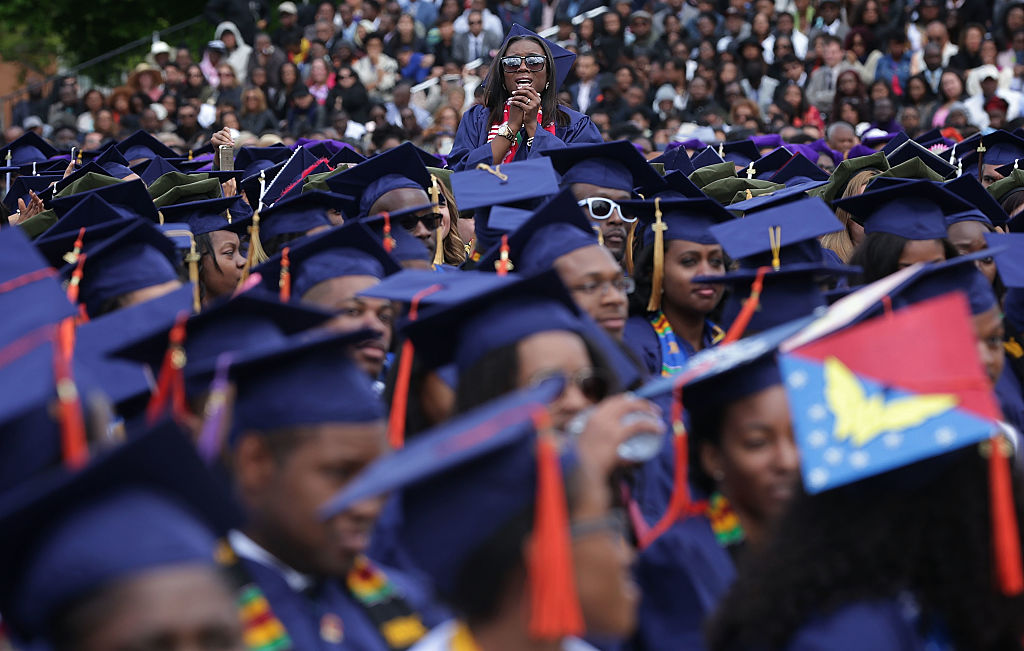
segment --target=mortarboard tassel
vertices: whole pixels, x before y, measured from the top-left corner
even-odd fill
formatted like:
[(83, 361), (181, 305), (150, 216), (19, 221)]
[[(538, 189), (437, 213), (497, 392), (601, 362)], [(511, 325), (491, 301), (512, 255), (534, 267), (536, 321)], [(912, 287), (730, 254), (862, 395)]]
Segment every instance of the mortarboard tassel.
[(509, 259), (509, 254), (508, 235), (503, 233), (500, 248), (500, 257), (494, 264), (498, 276), (504, 276), (514, 269), (514, 266)]
[(68, 299), (73, 305), (78, 303), (81, 280), (84, 274), (84, 264), (87, 257), (86, 253), (80, 253), (76, 259), (76, 265), (69, 281), (66, 293)]
[[(441, 220), (439, 219), (435, 234), (435, 250), (432, 264), (435, 266), (444, 264), (443, 237), (443, 225)], [(440, 213), (440, 207), (439, 202), (440, 192), (438, 185), (439, 181), (436, 175), (431, 174), (431, 185), (430, 192), (435, 212)]]
[(146, 409), (146, 420), (149, 425), (156, 423), (164, 412), (169, 403), (176, 422), (182, 423), (188, 414), (185, 391), (183, 370), (187, 361), (183, 346), (186, 334), (187, 312), (181, 312), (169, 334), (169, 342), (157, 380), (157, 386)]
[(79, 149), (77, 153), (76, 163), (80, 166), (82, 163), (83, 154), (81, 149)]
[(781, 266), (781, 260), (780, 260), (782, 244), (781, 237), (781, 226), (773, 226), (769, 228), (769, 240), (772, 257), (772, 268), (777, 272)]
[(637, 225), (636, 221), (631, 223), (627, 238), (626, 246), (624, 254), (624, 264), (625, 270), (628, 275), (632, 275), (634, 270), (634, 259), (635, 233)]
[[(392, 448), (396, 450), (404, 447), (404, 433), (408, 402), (408, 395), (412, 366), (415, 350), (411, 339), (406, 338), (402, 345), (388, 424), (388, 440)], [(413, 323), (418, 317), (419, 304), (425, 297), (438, 291), (443, 287), (439, 284), (434, 284), (416, 293), (411, 300), (407, 320)]]
[(742, 308), (720, 344), (726, 344), (740, 339), (748, 326), (751, 319), (759, 304), (759, 298), (763, 287), (764, 277), (770, 269), (769, 267), (761, 267), (757, 270), (757, 274), (751, 286), (751, 291), (749, 296), (745, 301)]
[(73, 250), (62, 257), (65, 262), (69, 264), (76, 264), (81, 253), (84, 243), (85, 227), (81, 227), (77, 237), (73, 245)]
[(391, 229), (390, 214), (387, 212), (382, 212), (384, 219), (382, 245), (386, 252), (391, 253), (394, 249), (396, 245), (396, 241), (391, 234)]
[(719, 142), (718, 152), (718, 156), (724, 160), (725, 153), (724, 152), (724, 147), (723, 143)]
[(221, 353), (217, 358), (215, 375), (210, 387), (204, 410), (204, 419), (196, 445), (200, 455), (208, 464), (212, 464), (218, 457), (222, 448), (224, 439), (228, 432), (227, 418), (231, 414), (230, 407), (231, 396), (228, 373), (232, 359), (231, 353)]
[(188, 269), (189, 276), (189, 280), (193, 288), (193, 311), (197, 313), (201, 311), (200, 283), (199, 282), (199, 266), (200, 256), (197, 250), (195, 239), (191, 231), (186, 229), (170, 229), (163, 233), (169, 237), (187, 237), (189, 240), (189, 250), (184, 259)]
[(188, 160), (191, 161), (193, 160), (193, 150), (190, 148), (188, 151)]
[(662, 220), (662, 213), (660, 207), (660, 197), (655, 197), (655, 223), (651, 226), (655, 236), (651, 294), (647, 308), (647, 312), (655, 312), (660, 310), (661, 302), (661, 295), (663, 291), (664, 259), (664, 233), (667, 229), (667, 225)]
[(80, 397), (72, 374), (73, 345), (66, 336), (68, 331), (73, 332), (74, 318), (70, 317), (63, 320), (59, 327), (54, 343), (54, 373), (57, 397), (57, 409), (61, 432), (62, 453), (65, 464), (72, 469), (79, 469), (87, 463), (89, 454), (84, 417)]
[(287, 246), (283, 248), (281, 256), (279, 283), (279, 299), (282, 303), (286, 303), (290, 301), (291, 295), (290, 266), (290, 262), (289, 257), (290, 247)]
[(251, 272), (252, 267), (266, 260), (268, 256), (266, 255), (259, 238), (259, 211), (254, 211), (252, 218), (252, 223), (248, 228), (250, 239), (246, 259), (239, 282), (238, 287), (242, 287), (248, 279)]
[(532, 540), (528, 556), (528, 577), (530, 588), (530, 611), (529, 633), (534, 639), (559, 640), (568, 636), (578, 636), (584, 632), (584, 623), (575, 583), (569, 526), (568, 508), (556, 441), (547, 407), (536, 409), (532, 416), (537, 433), (537, 487)]
[(997, 434), (989, 441), (989, 480), (992, 526), (994, 561), (997, 582), (1000, 590), (1005, 596), (1015, 596), (1024, 591), (1024, 569), (1022, 565), (1020, 538), (1007, 450), (1010, 444)]
[(603, 233), (600, 226), (595, 223), (592, 227), (594, 231), (597, 236), (599, 245), (604, 247), (604, 242)]
[(980, 182), (983, 178), (984, 160), (984, 155), (987, 150), (982, 140), (979, 144), (976, 150), (978, 157), (978, 176)]

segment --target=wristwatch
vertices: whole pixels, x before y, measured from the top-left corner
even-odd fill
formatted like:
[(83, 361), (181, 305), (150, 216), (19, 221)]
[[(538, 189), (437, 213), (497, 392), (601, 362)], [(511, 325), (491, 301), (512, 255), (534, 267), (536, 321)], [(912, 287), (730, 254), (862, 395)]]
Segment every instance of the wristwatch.
[(513, 131), (507, 123), (500, 128), (497, 134), (507, 139), (510, 143), (514, 143), (516, 138), (516, 132)]

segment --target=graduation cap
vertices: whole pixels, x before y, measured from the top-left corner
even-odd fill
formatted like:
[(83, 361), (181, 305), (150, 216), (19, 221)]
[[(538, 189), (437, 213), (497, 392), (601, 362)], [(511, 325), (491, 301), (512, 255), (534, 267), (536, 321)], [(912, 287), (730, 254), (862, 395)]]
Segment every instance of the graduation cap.
[(380, 279), (402, 270), (400, 266), (384, 249), (378, 238), (362, 222), (351, 222), (304, 239), (295, 245), (288, 247), (286, 264), (283, 252), (279, 252), (252, 270), (260, 274), (264, 287), (278, 294), (282, 301), (287, 301), (293, 296), (300, 299), (317, 284), (332, 278), (355, 275), (370, 276)]
[(702, 190), (708, 196), (725, 205), (739, 193), (744, 193), (748, 190), (752, 192), (756, 190), (773, 191), (785, 188), (783, 184), (753, 179), (742, 178), (735, 176), (719, 179), (703, 186)]
[(699, 188), (703, 188), (716, 181), (726, 179), (737, 177), (734, 164), (733, 166), (727, 161), (710, 164), (696, 169), (688, 178)]
[(748, 164), (745, 170), (739, 173), (749, 178), (755, 178), (768, 180), (773, 173), (777, 171), (793, 157), (793, 153), (785, 146), (780, 146)]
[(901, 146), (912, 139), (904, 131), (900, 131), (887, 141), (885, 145), (881, 150), (883, 154), (887, 157), (897, 150)]
[(1005, 319), (1015, 331), (1020, 332), (1024, 329), (1024, 257), (1020, 254), (1024, 247), (1024, 233), (986, 233), (985, 237), (986, 243), (994, 251), (993, 255), (1000, 279), (1007, 289), (1003, 299), (1003, 307)]
[[(573, 66), (576, 57), (574, 53), (549, 40), (545, 39), (534, 32), (514, 22), (505, 38), (502, 48), (513, 38), (532, 37), (544, 42), (550, 51), (554, 60), (555, 70), (554, 80), (556, 92), (560, 89)], [(548, 71), (549, 78), (551, 73)]]
[(135, 161), (141, 159), (150, 159), (161, 157), (166, 159), (179, 157), (177, 153), (154, 136), (142, 130), (137, 131), (118, 142), (114, 147), (129, 161)]
[(171, 172), (163, 176), (149, 188), (152, 203), (158, 208), (190, 201), (219, 198), (223, 196), (223, 190), (218, 179), (206, 178), (197, 180), (194, 176), (178, 172)]
[(887, 156), (891, 168), (897, 168), (901, 164), (917, 158), (944, 180), (955, 173), (957, 168), (912, 140), (908, 140)]
[(152, 186), (156, 180), (169, 173), (180, 171), (172, 161), (162, 157), (156, 157), (144, 161), (132, 167), (133, 170), (147, 186)]
[(261, 169), (250, 176), (244, 177), (240, 183), (240, 189), (245, 195), (250, 205), (254, 207), (254, 210), (260, 210), (265, 204), (260, 200), (265, 190), (284, 166), (286, 161), (283, 161), (262, 169)]
[(56, 196), (65, 196), (78, 193), (85, 190), (112, 184), (113, 182), (121, 180), (93, 161), (90, 161), (67, 176), (57, 181), (49, 191), (48, 195), (39, 195), (46, 200)]
[(284, 199), (259, 213), (260, 238), (265, 241), (282, 235), (297, 234), (304, 235), (313, 229), (333, 225), (327, 215), (327, 211), (332, 209), (341, 211), (349, 201), (350, 197), (329, 192), (312, 191), (314, 192), (299, 193)]
[[(975, 262), (1003, 253), (1002, 247), (982, 250), (960, 256), (941, 262), (925, 264), (915, 273), (889, 292), (892, 308), (898, 309), (926, 301), (957, 290), (966, 296), (971, 314), (978, 315), (998, 306), (998, 301), (989, 281), (976, 266)], [(882, 314), (882, 305), (865, 314), (875, 316)]]
[[(599, 245), (598, 238), (589, 220), (577, 204), (571, 190), (565, 189), (546, 202), (521, 225), (510, 233), (507, 240), (507, 257), (512, 263), (515, 270), (525, 274), (531, 274), (551, 268), (557, 258), (587, 246)], [(477, 268), (486, 271), (494, 270), (501, 256), (502, 245), (497, 245), (483, 255), (478, 262)], [(495, 222), (497, 216), (492, 212), (489, 222)]]
[(684, 148), (676, 144), (675, 146), (667, 150), (657, 157), (648, 162), (653, 166), (661, 162), (663, 169), (663, 175), (675, 171), (681, 172), (687, 176), (693, 172), (694, 168)]
[(645, 193), (642, 188), (639, 193), (645, 197), (650, 198), (656, 195), (666, 198), (680, 197), (689, 198), (702, 198), (707, 196), (681, 171), (675, 170), (667, 173), (664, 177), (664, 184), (662, 188), (656, 189), (648, 189)]
[(862, 156), (858, 158), (843, 160), (832, 173), (832, 177), (827, 184), (815, 191), (816, 195), (829, 202), (834, 201), (843, 195), (850, 180), (859, 172), (869, 169), (877, 170), (883, 172), (889, 169), (889, 161), (882, 152), (875, 152), (869, 156)]
[(62, 177), (53, 175), (39, 176), (26, 176), (22, 175), (14, 179), (3, 200), (3, 205), (12, 213), (18, 210), (18, 200), (22, 199), (27, 205), (31, 199), (30, 191), (39, 195), (54, 182), (59, 181)]
[[(90, 218), (84, 213), (76, 216), (67, 224), (67, 228), (56, 229), (56, 225), (50, 229), (53, 233), (48, 233), (45, 238), (41, 237), (33, 242), (38, 250), (47, 260), (51, 266), (58, 268), (73, 261), (77, 261), (80, 250), (86, 246), (108, 239), (128, 226), (135, 220), (116, 219), (85, 227), (85, 233), (80, 233), (81, 226), (75, 227), (79, 220), (86, 221)], [(78, 247), (80, 241), (82, 246)]]
[(540, 157), (533, 159), (502, 164), (489, 169), (476, 168), (453, 173), (450, 178), (452, 189), (456, 204), (460, 211), (476, 210), (501, 204), (522, 204), (543, 200), (559, 192), (559, 181), (552, 158)]
[[(1002, 205), (1011, 192), (1024, 188), (1024, 170), (1014, 170), (1009, 174), (988, 186), (987, 190), (992, 196), (997, 201)], [(1018, 220), (1013, 220), (1009, 222), (1012, 228), (1013, 222)]]
[(121, 180), (134, 173), (129, 168), (128, 160), (114, 147), (110, 147), (100, 155), (90, 162), (99, 166), (110, 175)]
[(530, 549), (527, 578), (533, 598), (529, 634), (536, 639), (560, 639), (567, 635), (582, 635), (584, 624), (576, 593), (562, 467), (573, 467), (575, 455), (570, 442), (559, 453), (547, 422), (547, 405), (556, 398), (564, 383), (556, 378), (535, 387), (506, 396), (467, 413), (417, 438), (401, 450), (378, 460), (320, 509), (323, 520), (334, 517), (363, 500), (400, 489), (401, 527), (398, 534), (404, 548), (444, 595), (451, 595), (466, 563), (515, 520), (532, 511), (532, 533), (521, 541), (510, 541), (519, 549)]
[(396, 260), (403, 265), (418, 262), (431, 262), (433, 255), (424, 242), (401, 225), (402, 219), (408, 216), (415, 216), (425, 210), (433, 207), (433, 204), (424, 204), (393, 213), (371, 215), (357, 220), (372, 232), (384, 249)]
[(632, 192), (635, 187), (657, 184), (660, 177), (647, 162), (632, 143), (626, 140), (618, 140), (599, 144), (573, 144), (560, 149), (551, 149), (543, 152), (544, 156), (550, 157), (555, 168), (562, 176), (561, 183), (562, 187), (575, 183), (588, 183), (602, 187)]
[(737, 166), (742, 167), (746, 167), (752, 162), (760, 158), (760, 153), (758, 147), (749, 139), (725, 142), (720, 144), (716, 153), (725, 160), (732, 162)]
[(335, 192), (348, 195), (354, 198), (351, 214), (367, 215), (379, 199), (390, 191), (403, 188), (417, 188), (426, 191), (430, 184), (429, 174), (412, 144), (407, 142), (327, 179), (328, 186)]
[(79, 202), (90, 196), (95, 196), (102, 199), (113, 207), (117, 213), (123, 217), (137, 217), (154, 222), (159, 221), (159, 217), (145, 186), (139, 179), (126, 182), (119, 182), (84, 192), (54, 198), (51, 203), (53, 209), (58, 216), (64, 216)]
[[(106, 239), (85, 250), (86, 258), (82, 266), (79, 287), (79, 300), (85, 307), (90, 316), (97, 316), (109, 301), (136, 290), (177, 280), (176, 257), (173, 245), (153, 224), (143, 220), (137, 220), (132, 224)], [(67, 264), (60, 272), (66, 280), (70, 280), (79, 264)]]
[(879, 176), (906, 179), (919, 179), (928, 180), (937, 183), (942, 183), (946, 178), (928, 166), (925, 161), (915, 156), (915, 157), (891, 167), (887, 170), (879, 174)]
[(333, 167), (343, 164), (350, 165), (356, 165), (369, 160), (350, 146), (346, 146), (337, 151), (330, 159), (329, 163)]
[(165, 221), (187, 223), (193, 235), (197, 236), (221, 230), (234, 232), (240, 234), (244, 233), (251, 222), (249, 218), (239, 219), (234, 218), (231, 211), (242, 199), (238, 196), (233, 196), (199, 200), (164, 206), (162, 211)]
[(815, 186), (807, 185), (812, 184), (822, 185), (829, 181), (830, 176), (815, 164), (801, 154), (795, 154), (777, 171), (767, 179), (774, 183), (778, 183), (790, 187), (801, 185), (805, 190)]
[(278, 163), (282, 163), (292, 156), (292, 151), (282, 144), (265, 147), (245, 146), (240, 148), (236, 155), (234, 163), (235, 168), (243, 171), (243, 178), (248, 178)]
[(946, 235), (946, 218), (954, 214), (972, 210), (972, 206), (938, 184), (923, 180), (914, 180), (891, 187), (877, 190), (869, 190), (859, 195), (841, 199), (833, 203), (834, 208), (847, 210), (856, 222), (863, 225), (866, 233), (885, 232), (912, 240), (945, 239)]
[(269, 206), (293, 192), (297, 194), (301, 192), (302, 181), (309, 174), (327, 170), (326, 159), (323, 159), (324, 169), (318, 169), (320, 160), (300, 146), (291, 155), (273, 177), (272, 181), (268, 180), (265, 184), (262, 195), (259, 200), (261, 206)]
[[(713, 147), (707, 147), (702, 150), (694, 154), (690, 159), (692, 166), (698, 171), (703, 168), (713, 165), (718, 165), (726, 161)], [(735, 175), (735, 164), (732, 171)]]
[(33, 131), (27, 131), (5, 147), (0, 148), (0, 167), (0, 171), (13, 171), (20, 166), (33, 163), (40, 163), (61, 153)]
[(238, 522), (237, 512), (225, 492), (198, 457), (187, 437), (174, 426), (165, 425), (97, 455), (82, 469), (55, 468), (5, 494), (0, 510), (0, 521), (7, 533), (2, 543), (2, 604), (5, 622), (19, 638), (42, 642), (55, 632), (56, 620), (71, 604), (119, 580), (160, 568), (204, 565), (216, 571), (217, 538)]
[[(1003, 130), (998, 130), (982, 136), (980, 145), (975, 149), (975, 153), (984, 153), (982, 160), (986, 164), (1000, 166), (1012, 163), (1019, 158), (1024, 158), (1024, 139)], [(969, 165), (966, 155), (963, 159), (965, 168)], [(985, 151), (980, 152), (983, 144)]]
[(799, 200), (808, 197), (808, 186), (817, 187), (816, 182), (812, 184), (801, 184), (791, 187), (786, 187), (776, 190), (751, 190), (751, 198), (740, 201), (733, 201), (726, 208), (731, 212), (737, 212), (746, 213)]
[(962, 175), (945, 183), (944, 188), (964, 200), (985, 216), (990, 224), (1000, 226), (1008, 222), (1008, 216), (999, 203), (973, 175)]
[(3, 229), (0, 234), (0, 303), (7, 301), (10, 308), (5, 318), (0, 321), (0, 346), (43, 325), (54, 323), (75, 313), (67, 310), (72, 307), (53, 276), (55, 275), (48, 262), (33, 246), (27, 237), (18, 229)]

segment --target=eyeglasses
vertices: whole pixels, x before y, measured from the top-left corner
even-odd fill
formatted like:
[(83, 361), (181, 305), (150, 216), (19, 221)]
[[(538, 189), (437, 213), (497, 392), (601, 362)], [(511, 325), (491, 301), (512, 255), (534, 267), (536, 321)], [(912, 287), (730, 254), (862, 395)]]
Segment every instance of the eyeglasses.
[(559, 369), (551, 369), (540, 371), (530, 378), (530, 387), (537, 386), (552, 378), (561, 377), (566, 383), (566, 389), (570, 384), (575, 386), (584, 396), (589, 401), (595, 403), (599, 402), (608, 396), (610, 392), (610, 382), (606, 374), (594, 368), (587, 368), (576, 372), (570, 376)]
[(590, 296), (597, 294), (603, 297), (608, 291), (613, 290), (627, 295), (635, 291), (636, 286), (635, 281), (632, 277), (621, 277), (614, 279), (594, 280), (581, 284), (569, 287), (570, 291), (579, 293)]
[(427, 230), (435, 230), (443, 216), (439, 213), (430, 213), (424, 215), (416, 216), (412, 215), (399, 218), (398, 221), (403, 228), (408, 231), (414, 231), (418, 223), (422, 223)]
[(602, 220), (610, 218), (613, 211), (618, 211), (619, 216), (622, 221), (629, 223), (636, 221), (636, 217), (626, 217), (622, 211), (620, 205), (616, 202), (610, 199), (599, 197), (591, 197), (578, 201), (580, 207), (586, 206), (590, 213), (591, 217), (598, 220)]
[(513, 72), (518, 71), (525, 59), (527, 70), (534, 72), (538, 72), (544, 69), (546, 62), (546, 57), (539, 55), (530, 55), (525, 57), (519, 56), (508, 56), (501, 58), (500, 62), (506, 72)]

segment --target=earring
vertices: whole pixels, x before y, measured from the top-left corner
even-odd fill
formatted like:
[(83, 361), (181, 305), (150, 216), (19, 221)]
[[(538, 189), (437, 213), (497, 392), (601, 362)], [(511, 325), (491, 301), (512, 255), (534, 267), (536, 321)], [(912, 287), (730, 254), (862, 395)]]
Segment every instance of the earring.
[(546, 82), (545, 89), (546, 91), (549, 88), (550, 84), (550, 82)]

